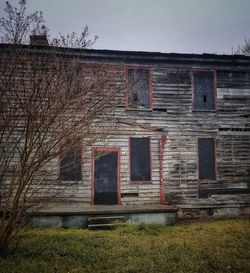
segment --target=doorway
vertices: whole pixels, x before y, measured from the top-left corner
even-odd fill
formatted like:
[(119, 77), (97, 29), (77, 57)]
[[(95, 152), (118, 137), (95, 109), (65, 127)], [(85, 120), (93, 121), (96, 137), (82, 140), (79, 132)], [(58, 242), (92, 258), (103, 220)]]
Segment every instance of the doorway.
[(93, 148), (93, 160), (92, 164), (93, 170), (92, 175), (93, 179), (92, 192), (93, 192), (92, 197), (92, 204), (99, 205), (115, 205), (120, 204), (120, 192), (119, 188), (120, 180), (119, 174), (120, 176), (120, 155), (119, 148)]

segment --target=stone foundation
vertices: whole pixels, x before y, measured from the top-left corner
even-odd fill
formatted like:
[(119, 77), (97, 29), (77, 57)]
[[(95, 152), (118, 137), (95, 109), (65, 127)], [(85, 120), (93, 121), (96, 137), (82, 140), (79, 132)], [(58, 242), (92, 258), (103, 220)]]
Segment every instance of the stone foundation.
[(180, 219), (194, 219), (219, 218), (233, 218), (235, 217), (246, 216), (250, 217), (250, 207), (223, 207), (221, 208), (180, 208), (178, 212), (177, 213), (177, 218)]

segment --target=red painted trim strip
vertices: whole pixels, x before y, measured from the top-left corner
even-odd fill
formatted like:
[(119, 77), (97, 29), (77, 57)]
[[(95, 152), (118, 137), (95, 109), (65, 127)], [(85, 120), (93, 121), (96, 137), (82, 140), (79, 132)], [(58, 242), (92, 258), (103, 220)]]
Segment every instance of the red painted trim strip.
[(153, 109), (153, 105), (152, 101), (153, 99), (152, 94), (153, 92), (152, 87), (153, 89), (152, 84), (152, 70), (150, 67), (149, 72), (149, 81), (150, 87), (149, 85), (150, 91), (150, 99), (149, 97), (150, 101), (149, 106), (151, 112)]
[(159, 156), (160, 172), (159, 171), (160, 177), (160, 203), (163, 204), (165, 203), (165, 193), (164, 182), (163, 165), (163, 158), (164, 150), (166, 142), (166, 136), (162, 136), (159, 140)]
[(152, 148), (151, 141), (151, 137), (148, 137), (149, 141), (149, 154), (150, 152), (149, 162), (150, 176), (150, 181), (152, 181)]
[(94, 161), (95, 149), (93, 148), (91, 148), (91, 205), (94, 205)]
[(125, 74), (125, 109), (128, 109), (129, 108), (128, 104), (129, 106), (128, 102), (129, 98), (128, 97), (128, 68), (125, 68), (125, 72), (124, 70)]
[(214, 72), (214, 99), (215, 107), (215, 111), (217, 111), (217, 73), (215, 69)]

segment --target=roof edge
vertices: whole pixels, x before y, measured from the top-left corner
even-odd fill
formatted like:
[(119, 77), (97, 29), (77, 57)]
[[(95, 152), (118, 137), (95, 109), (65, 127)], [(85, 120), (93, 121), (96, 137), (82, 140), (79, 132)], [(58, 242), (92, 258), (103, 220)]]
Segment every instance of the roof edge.
[[(222, 54), (204, 53), (200, 54), (196, 53), (172, 53), (158, 52), (136, 51), (113, 50), (107, 49), (89, 49), (58, 47), (51, 46), (31, 45), (19, 45), (18, 44), (18, 48), (27, 50), (29, 49), (33, 50), (46, 51), (53, 49), (57, 53), (65, 53), (70, 55), (73, 54), (81, 55), (81, 53), (84, 55), (95, 55), (97, 58), (97, 55), (113, 56), (115, 55), (118, 57), (146, 57), (154, 59), (155, 58), (165, 59), (166, 58), (171, 58), (200, 59), (206, 59), (225, 60), (236, 61), (234, 60), (250, 61), (250, 56), (234, 54), (231, 55), (227, 54)], [(16, 47), (17, 45), (0, 43), (0, 49), (6, 49), (9, 47)]]

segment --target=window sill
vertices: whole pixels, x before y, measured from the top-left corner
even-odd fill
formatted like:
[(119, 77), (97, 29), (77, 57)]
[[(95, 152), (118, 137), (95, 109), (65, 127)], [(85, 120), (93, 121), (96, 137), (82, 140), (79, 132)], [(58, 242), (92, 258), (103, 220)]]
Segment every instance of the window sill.
[(210, 112), (215, 113), (217, 110), (216, 109), (212, 110), (208, 110), (198, 109), (192, 109), (192, 112)]
[(60, 183), (65, 184), (77, 184), (82, 182), (82, 178), (81, 180), (63, 180), (59, 178), (58, 181), (60, 181)]
[(125, 108), (125, 111), (129, 111), (133, 112), (131, 111), (142, 112), (151, 112), (154, 110), (152, 109), (147, 109), (133, 108)]
[(213, 179), (199, 179), (199, 184), (203, 185), (206, 184), (216, 184), (217, 182), (216, 178), (215, 180)]
[(142, 185), (147, 184), (151, 184), (154, 182), (152, 180), (148, 181), (134, 181), (130, 180), (129, 183), (132, 184), (138, 185), (139, 183), (139, 185), (142, 184)]

